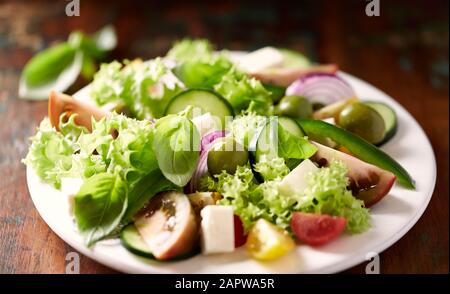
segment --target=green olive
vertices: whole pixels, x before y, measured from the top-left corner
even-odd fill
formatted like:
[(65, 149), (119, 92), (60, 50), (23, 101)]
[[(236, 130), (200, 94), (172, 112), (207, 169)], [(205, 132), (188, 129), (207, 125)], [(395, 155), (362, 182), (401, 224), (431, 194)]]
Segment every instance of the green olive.
[(311, 103), (305, 98), (300, 96), (286, 96), (281, 99), (279, 104), (276, 108), (276, 112), (278, 115), (282, 115), (294, 118), (307, 118), (311, 116), (313, 111)]
[(385, 124), (383, 119), (380, 114), (368, 106), (361, 103), (355, 103), (344, 108), (340, 113), (338, 119), (338, 124), (345, 129), (353, 133), (374, 144), (378, 143), (384, 139), (385, 133)]
[(230, 174), (234, 174), (238, 166), (245, 165), (248, 161), (249, 157), (248, 152), (244, 147), (236, 142), (233, 138), (229, 137), (223, 137), (215, 140), (208, 154), (207, 162), (208, 170), (211, 175), (220, 174), (224, 170)]

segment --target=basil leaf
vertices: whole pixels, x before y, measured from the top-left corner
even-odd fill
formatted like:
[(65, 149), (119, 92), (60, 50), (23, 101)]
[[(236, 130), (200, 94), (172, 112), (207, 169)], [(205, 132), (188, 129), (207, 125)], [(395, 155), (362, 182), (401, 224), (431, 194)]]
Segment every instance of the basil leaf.
[(93, 76), (95, 69), (95, 64), (93, 58), (98, 59), (104, 58), (108, 52), (115, 48), (117, 44), (117, 38), (115, 30), (112, 26), (106, 26), (90, 37), (79, 31), (72, 32), (67, 41), (56, 46), (45, 49), (33, 57), (27, 64), (23, 70), (19, 84), (19, 97), (25, 99), (32, 99), (39, 100), (47, 98), (51, 90), (62, 92), (66, 91), (76, 80), (81, 72), (85, 78), (89, 79)]
[(96, 64), (93, 58), (88, 55), (85, 54), (83, 60), (82, 64), (81, 73), (82, 77), (87, 80), (91, 80), (93, 77), (96, 71), (97, 71)]
[(128, 206), (125, 214), (122, 220), (122, 223), (127, 224), (136, 213), (154, 196), (158, 193), (163, 191), (176, 190), (179, 188), (173, 184), (173, 183), (166, 179), (159, 169), (156, 169), (138, 181), (128, 194)]
[(156, 124), (156, 129), (154, 143), (154, 149), (158, 164), (160, 169), (166, 178), (176, 185), (181, 187), (186, 185), (191, 178), (194, 171), (195, 171), (199, 155), (200, 138), (197, 130), (190, 120), (183, 116), (175, 115), (169, 115), (158, 120)]
[(103, 59), (107, 53), (115, 48), (117, 44), (117, 37), (114, 28), (110, 25), (104, 27), (95, 33), (91, 36), (89, 36), (80, 31), (74, 31), (69, 35), (68, 42), (76, 48), (81, 49), (85, 54), (98, 59)]
[(92, 37), (93, 41), (94, 41), (98, 49), (104, 51), (110, 51), (114, 49), (117, 45), (117, 35), (115, 30), (113, 26), (111, 25), (107, 25), (95, 33)]
[[(46, 82), (36, 85), (32, 85), (28, 83), (24, 73), (22, 73), (19, 84), (19, 97), (23, 99), (29, 99), (38, 100), (47, 99), (50, 92), (53, 90), (60, 92), (66, 91), (76, 80), (81, 71), (83, 60), (83, 52), (77, 52), (69, 64), (63, 68), (57, 67), (62, 70), (57, 73), (57, 77), (54, 77), (54, 73), (47, 74), (43, 68), (51, 65), (43, 60), (39, 62), (41, 68), (38, 67), (39, 70), (32, 71), (32, 75), (44, 76), (48, 75), (53, 77), (53, 80), (44, 79)], [(43, 74), (35, 74), (41, 70), (42, 70)]]
[(318, 149), (305, 138), (296, 136), (284, 130), (282, 126), (278, 123), (278, 155), (286, 160), (295, 159), (306, 159), (311, 157)]
[(23, 71), (23, 77), (29, 86), (38, 86), (49, 82), (55, 79), (74, 59), (76, 52), (76, 48), (70, 44), (65, 42), (53, 47), (51, 47), (40, 52), (32, 58), (26, 65)]
[(91, 246), (97, 241), (107, 236), (116, 228), (127, 208), (127, 185), (118, 174), (105, 173), (101, 173), (93, 176), (85, 181), (75, 197), (74, 212), (79, 231), (84, 238), (87, 246)]

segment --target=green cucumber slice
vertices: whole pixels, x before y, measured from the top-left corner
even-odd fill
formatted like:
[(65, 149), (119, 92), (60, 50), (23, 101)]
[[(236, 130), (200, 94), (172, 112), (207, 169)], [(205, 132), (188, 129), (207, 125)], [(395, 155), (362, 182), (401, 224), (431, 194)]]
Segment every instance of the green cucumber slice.
[(385, 124), (386, 129), (386, 133), (385, 136), (381, 142), (377, 144), (379, 146), (385, 143), (391, 139), (395, 134), (397, 130), (397, 116), (395, 112), (391, 107), (384, 103), (380, 102), (370, 101), (369, 101), (362, 103), (370, 107), (379, 113), (383, 119)]
[(292, 134), (299, 137), (302, 137), (306, 135), (299, 125), (294, 119), (287, 117), (278, 117), (278, 121), (279, 123), (283, 128), (283, 129)]
[(186, 109), (187, 106), (192, 106), (200, 111), (193, 110), (194, 115), (200, 115), (208, 112), (212, 115), (218, 117), (221, 121), (223, 128), (225, 125), (226, 117), (231, 117), (235, 115), (232, 107), (227, 100), (217, 93), (211, 90), (205, 89), (189, 89), (180, 93), (173, 98), (166, 108), (165, 115), (178, 113)]
[[(120, 239), (123, 246), (130, 252), (139, 256), (156, 260), (149, 248), (139, 233), (134, 224), (130, 224), (123, 228), (120, 234)], [(200, 253), (200, 249), (195, 247), (193, 251), (164, 262), (177, 261), (186, 259), (194, 256)]]
[(140, 235), (136, 228), (134, 224), (130, 224), (121, 230), (120, 236), (121, 242), (126, 249), (135, 254), (143, 257), (150, 258), (154, 259), (154, 257), (150, 250), (148, 246)]

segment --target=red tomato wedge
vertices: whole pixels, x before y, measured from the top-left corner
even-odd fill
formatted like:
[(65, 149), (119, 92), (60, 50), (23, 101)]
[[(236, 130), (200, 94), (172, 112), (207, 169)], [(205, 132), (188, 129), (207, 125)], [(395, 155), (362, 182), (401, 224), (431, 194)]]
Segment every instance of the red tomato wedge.
[(299, 240), (309, 245), (316, 246), (325, 244), (337, 238), (343, 231), (346, 225), (346, 219), (342, 217), (307, 213), (295, 212), (293, 215), (291, 222), (291, 227), (294, 233)]
[(244, 231), (243, 224), (239, 216), (235, 215), (234, 216), (234, 226), (235, 244), (235, 248), (237, 248), (245, 244), (247, 239), (247, 236), (246, 236)]

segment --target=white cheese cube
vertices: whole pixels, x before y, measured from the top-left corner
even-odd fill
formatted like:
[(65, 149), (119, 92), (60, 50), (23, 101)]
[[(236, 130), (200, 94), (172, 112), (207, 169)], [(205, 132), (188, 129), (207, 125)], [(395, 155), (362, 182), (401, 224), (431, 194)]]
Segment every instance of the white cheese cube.
[(195, 125), (201, 137), (208, 133), (222, 129), (221, 125), (220, 118), (212, 116), (209, 112), (204, 114), (196, 117), (192, 119), (193, 124)]
[(248, 73), (255, 73), (270, 68), (279, 67), (283, 65), (284, 59), (282, 53), (278, 50), (272, 47), (266, 47), (259, 49), (248, 54), (241, 58), (238, 63), (238, 67), (242, 70)]
[(235, 248), (234, 243), (234, 215), (232, 206), (214, 205), (208, 205), (201, 210), (201, 246), (203, 254), (208, 254), (232, 252)]
[(67, 199), (68, 208), (70, 216), (71, 215), (73, 215), (74, 205), (74, 196), (77, 194), (83, 183), (83, 179), (79, 178), (61, 178), (61, 191)]
[(315, 171), (319, 168), (310, 160), (306, 159), (303, 161), (285, 177), (283, 179), (280, 184), (278, 190), (279, 188), (280, 193), (287, 195), (300, 194), (304, 191), (307, 186), (306, 175), (311, 172)]

